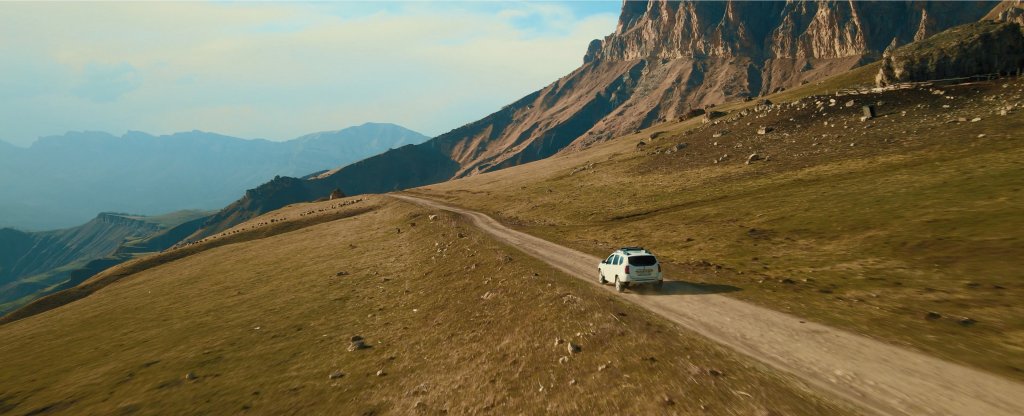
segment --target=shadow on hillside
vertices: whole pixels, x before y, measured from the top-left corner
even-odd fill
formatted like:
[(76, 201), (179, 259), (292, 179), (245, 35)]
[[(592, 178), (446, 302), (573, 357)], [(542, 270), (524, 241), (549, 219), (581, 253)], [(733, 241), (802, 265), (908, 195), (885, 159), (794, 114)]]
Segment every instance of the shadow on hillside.
[(694, 283), (682, 281), (672, 281), (666, 280), (663, 285), (660, 291), (649, 285), (641, 285), (630, 288), (630, 290), (638, 294), (651, 295), (701, 295), (723, 293), (739, 291), (743, 289), (738, 287), (729, 285), (702, 283)]

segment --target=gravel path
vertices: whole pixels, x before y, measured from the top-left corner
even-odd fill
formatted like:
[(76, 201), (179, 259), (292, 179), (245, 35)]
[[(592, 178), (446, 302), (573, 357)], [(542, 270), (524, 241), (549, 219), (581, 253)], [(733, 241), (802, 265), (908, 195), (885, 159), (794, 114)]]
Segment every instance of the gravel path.
[[(720, 295), (702, 293), (699, 285), (666, 280), (662, 293), (645, 290), (620, 294), (624, 298), (724, 345), (783, 371), (796, 375), (811, 385), (847, 401), (868, 413), (887, 415), (953, 415), (1024, 416), (1024, 385), (1004, 378), (816, 323), (804, 322), (800, 318)], [(598, 258), (506, 227), (484, 214), (434, 201), (402, 194), (392, 194), (397, 198), (431, 208), (450, 211), (467, 217), (475, 225), (496, 238), (567, 273), (597, 285)]]

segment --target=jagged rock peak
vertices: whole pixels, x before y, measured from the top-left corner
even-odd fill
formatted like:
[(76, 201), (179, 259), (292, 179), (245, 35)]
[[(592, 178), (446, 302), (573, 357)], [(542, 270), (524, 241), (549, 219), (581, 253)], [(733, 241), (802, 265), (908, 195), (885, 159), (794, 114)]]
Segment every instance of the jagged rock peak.
[(758, 59), (793, 58), (841, 58), (881, 52), (895, 36), (901, 44), (923, 39), (953, 24), (980, 19), (993, 7), (991, 2), (942, 2), (914, 1), (892, 2), (816, 1), (682, 1), (650, 0), (624, 2), (616, 31), (599, 42), (592, 42), (585, 57), (584, 61), (717, 56), (727, 57), (742, 56)]

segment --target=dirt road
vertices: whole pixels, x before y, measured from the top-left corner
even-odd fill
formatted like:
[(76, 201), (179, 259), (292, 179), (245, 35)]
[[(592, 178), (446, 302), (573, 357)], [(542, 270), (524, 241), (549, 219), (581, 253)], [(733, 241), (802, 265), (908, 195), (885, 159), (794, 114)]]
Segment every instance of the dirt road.
[[(794, 374), (809, 384), (847, 401), (865, 412), (886, 415), (951, 415), (1024, 416), (1024, 385), (1017, 382), (819, 324), (803, 321), (799, 318), (720, 295), (700, 293), (700, 286), (666, 280), (663, 292), (642, 291), (620, 294), (624, 298), (724, 345), (783, 371)], [(496, 238), (567, 273), (598, 285), (596, 271), (599, 258), (508, 228), (481, 213), (422, 198), (395, 194), (394, 197), (435, 209), (451, 211), (468, 217), (472, 223)]]

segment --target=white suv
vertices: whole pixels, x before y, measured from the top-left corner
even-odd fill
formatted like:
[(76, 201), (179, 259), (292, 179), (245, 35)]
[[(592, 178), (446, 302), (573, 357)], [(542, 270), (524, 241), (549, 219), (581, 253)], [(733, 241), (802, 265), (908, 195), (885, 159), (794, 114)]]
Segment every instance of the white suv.
[(663, 282), (660, 263), (652, 253), (641, 247), (625, 247), (615, 251), (598, 265), (599, 273), (599, 283), (604, 284), (610, 282), (614, 283), (617, 291), (621, 292), (633, 284), (652, 284), (656, 290), (660, 290)]

